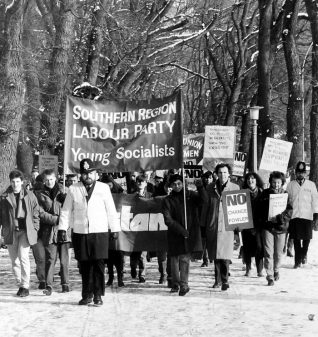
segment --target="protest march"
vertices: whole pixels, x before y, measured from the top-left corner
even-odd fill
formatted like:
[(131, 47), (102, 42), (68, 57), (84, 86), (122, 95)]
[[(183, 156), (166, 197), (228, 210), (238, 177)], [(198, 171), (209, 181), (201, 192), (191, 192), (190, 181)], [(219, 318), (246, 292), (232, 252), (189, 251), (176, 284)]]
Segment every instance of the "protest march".
[[(60, 273), (62, 292), (71, 292), (72, 286), (69, 281), (70, 252), (73, 251), (82, 280), (82, 297), (77, 304), (102, 306), (106, 287), (113, 286), (115, 266), (119, 287), (125, 287), (124, 279), (125, 265), (129, 259), (130, 277), (141, 283), (147, 282), (146, 264), (153, 258), (158, 258), (158, 284), (166, 284), (170, 292), (184, 296), (190, 292), (191, 261), (203, 260), (201, 268), (214, 264), (214, 273), (211, 277), (211, 287), (226, 292), (231, 286), (230, 268), (234, 250), (239, 249), (246, 277), (251, 277), (252, 259), (255, 259), (257, 276), (271, 286), (280, 280), (282, 255), (294, 256), (294, 268), (298, 269), (307, 263), (307, 255), (313, 230), (318, 230), (318, 194), (315, 185), (306, 178), (307, 164), (300, 161), (295, 168), (295, 179), (291, 181), (287, 167), (293, 143), (267, 137), (258, 173), (247, 169), (248, 154), (236, 150), (236, 128), (232, 126), (206, 125), (205, 133), (183, 134), (180, 92), (168, 97), (137, 102), (95, 101), (71, 96), (67, 97), (64, 157), (64, 174), (60, 176), (58, 170), (58, 157), (50, 155), (39, 155), (39, 173), (30, 186), (24, 186), (24, 174), (17, 169), (10, 172), (10, 185), (1, 198), (2, 245), (8, 249), (18, 287), (17, 297), (31, 296), (29, 251), (35, 260), (38, 286), (46, 296), (51, 296), (57, 286), (54, 282), (55, 265), (58, 257), (61, 265)], [(104, 279), (107, 268), (108, 280)]]

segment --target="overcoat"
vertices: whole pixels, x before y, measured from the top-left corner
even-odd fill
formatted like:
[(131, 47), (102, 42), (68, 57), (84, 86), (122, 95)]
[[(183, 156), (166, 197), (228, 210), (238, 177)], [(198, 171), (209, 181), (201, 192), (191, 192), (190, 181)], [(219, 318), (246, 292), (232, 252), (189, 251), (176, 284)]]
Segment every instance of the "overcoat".
[[(206, 190), (202, 190), (205, 200), (202, 211), (202, 225), (206, 228), (207, 250), (210, 261), (217, 259), (232, 259), (234, 239), (234, 232), (225, 230), (224, 216), (222, 204), (222, 198), (217, 188), (216, 182), (207, 186)], [(228, 191), (239, 190), (239, 186), (229, 181), (228, 181), (223, 191)]]
[[(16, 207), (15, 202), (15, 197), (11, 186), (0, 196), (0, 227), (2, 224), (2, 235), (4, 238), (4, 243), (9, 245), (13, 243), (13, 235), (15, 228), (15, 213)], [(30, 246), (31, 246), (37, 243), (37, 232), (39, 228), (39, 206), (36, 198), (33, 192), (29, 191), (23, 188), (20, 193), (22, 193), (21, 197), (23, 201), (23, 205), (26, 216), (26, 228), (27, 236)]]

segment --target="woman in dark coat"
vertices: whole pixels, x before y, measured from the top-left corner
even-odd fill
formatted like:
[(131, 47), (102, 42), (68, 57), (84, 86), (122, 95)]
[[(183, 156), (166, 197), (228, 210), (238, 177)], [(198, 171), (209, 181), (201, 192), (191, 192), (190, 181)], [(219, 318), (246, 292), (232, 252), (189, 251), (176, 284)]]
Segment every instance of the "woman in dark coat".
[[(170, 255), (171, 263), (172, 285), (171, 292), (179, 292), (179, 296), (183, 296), (189, 291), (188, 280), (190, 260), (192, 252), (202, 251), (202, 247), (200, 231), (199, 217), (197, 212), (197, 208), (200, 204), (201, 200), (199, 194), (193, 191), (186, 191), (186, 210), (187, 220), (185, 219), (183, 181), (183, 177), (177, 174), (170, 177), (170, 184), (172, 188), (172, 193), (163, 200), (163, 214), (165, 222), (168, 228), (168, 254)], [(198, 183), (198, 189), (202, 188), (202, 184)]]
[(245, 175), (243, 186), (244, 189), (248, 189), (250, 193), (253, 218), (254, 229), (246, 229), (242, 230), (243, 252), (243, 257), (246, 264), (246, 272), (245, 276), (250, 276), (251, 268), (251, 258), (255, 256), (255, 260), (257, 269), (257, 276), (262, 277), (264, 251), (263, 247), (262, 238), (262, 230), (258, 216), (260, 195), (263, 190), (263, 182), (259, 176), (259, 175), (254, 172), (250, 172)]

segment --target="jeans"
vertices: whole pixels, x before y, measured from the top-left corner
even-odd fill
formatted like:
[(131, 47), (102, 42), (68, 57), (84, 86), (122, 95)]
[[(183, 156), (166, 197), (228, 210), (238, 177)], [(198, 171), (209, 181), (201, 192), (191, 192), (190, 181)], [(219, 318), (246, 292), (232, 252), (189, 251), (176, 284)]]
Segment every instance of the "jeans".
[(85, 299), (90, 297), (93, 295), (95, 297), (104, 295), (105, 291), (105, 274), (104, 276), (105, 268), (105, 264), (103, 259), (99, 259), (97, 260), (91, 260), (79, 261), (80, 265), (82, 280), (82, 298)]
[(189, 269), (190, 263), (191, 254), (189, 252), (188, 254), (184, 254), (170, 257), (171, 264), (171, 268), (172, 286), (179, 286), (182, 288), (187, 288), (188, 286)]
[(69, 283), (69, 253), (70, 243), (68, 242), (64, 243), (58, 243), (57, 248), (59, 258), (60, 262), (60, 271), (61, 281), (61, 285), (68, 285)]
[(44, 246), (43, 242), (40, 238), (37, 243), (33, 248), (34, 255), (36, 264), (36, 273), (38, 278), (40, 282), (45, 282), (49, 286), (53, 287), (53, 282), (55, 265), (57, 257), (57, 253), (58, 249), (57, 244), (51, 244)]
[(130, 265), (132, 273), (137, 270), (137, 265), (139, 268), (138, 277), (145, 277), (146, 263), (146, 258), (147, 252), (132, 252), (130, 256)]
[(285, 233), (279, 234), (271, 232), (267, 230), (263, 230), (262, 236), (263, 234), (264, 252), (264, 265), (267, 275), (267, 279), (273, 279), (274, 272), (278, 272), (281, 264), (281, 259), (283, 255), (283, 251), (285, 240)]
[(24, 229), (19, 231), (14, 231), (13, 236), (13, 244), (7, 246), (10, 258), (12, 263), (12, 267), (15, 278), (19, 287), (23, 287), (24, 288), (29, 289), (30, 277), (30, 261), (29, 256), (30, 246), (27, 237), (27, 233)]
[(228, 283), (228, 279), (229, 271), (230, 260), (224, 259), (216, 259), (214, 260), (215, 276), (215, 283), (219, 284), (224, 283)]

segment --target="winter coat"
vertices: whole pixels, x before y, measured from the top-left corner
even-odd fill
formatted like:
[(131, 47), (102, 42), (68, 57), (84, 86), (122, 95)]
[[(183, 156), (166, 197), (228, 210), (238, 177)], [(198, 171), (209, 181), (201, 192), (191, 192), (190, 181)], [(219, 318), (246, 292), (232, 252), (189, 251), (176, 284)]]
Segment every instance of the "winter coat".
[[(4, 243), (9, 245), (13, 244), (13, 236), (15, 228), (15, 211), (16, 213), (15, 197), (11, 186), (0, 196), (0, 226), (2, 226), (2, 235), (4, 238)], [(31, 246), (37, 243), (37, 232), (39, 228), (39, 206), (36, 198), (33, 192), (24, 189), (19, 193), (23, 193), (23, 196), (21, 195), (23, 202), (23, 207), (25, 212), (26, 220), (26, 229), (28, 241)]]
[[(202, 251), (202, 245), (200, 231), (200, 227), (198, 211), (198, 207), (202, 202), (198, 193), (193, 191), (187, 191), (186, 196), (187, 224), (187, 231), (185, 225), (184, 198), (184, 190), (176, 194), (173, 190), (171, 194), (163, 199), (163, 206), (162, 211), (165, 222), (168, 228), (167, 238), (168, 240), (168, 252), (171, 256), (175, 256), (192, 252)], [(188, 239), (184, 238), (188, 235)]]
[[(282, 234), (287, 232), (292, 213), (293, 210), (289, 200), (288, 200), (286, 208), (284, 211), (276, 216), (276, 222), (268, 221), (269, 206), (270, 194), (275, 194), (274, 189), (268, 188), (263, 191), (260, 197), (259, 204), (259, 218), (260, 224), (262, 229), (268, 230), (273, 233)], [(279, 193), (287, 193), (282, 188)]]
[(82, 234), (97, 233), (108, 233), (108, 231), (116, 232), (121, 231), (119, 217), (108, 185), (100, 182), (96, 181), (92, 194), (87, 202), (88, 193), (82, 181), (69, 187), (69, 191), (66, 197), (60, 216), (59, 225), (59, 229), (66, 230), (71, 227), (74, 233)]
[[(65, 198), (65, 194), (62, 186), (56, 183), (51, 192), (52, 195), (50, 197), (50, 190), (44, 186), (43, 189), (36, 191), (35, 192), (40, 208), (40, 228), (38, 236), (43, 242), (45, 246), (53, 243), (57, 243), (58, 222), (61, 208), (63, 204)], [(67, 239), (66, 243), (71, 241), (70, 232), (68, 232)]]
[[(222, 203), (222, 197), (217, 188), (217, 183), (212, 183), (207, 186), (206, 190), (202, 190), (204, 196), (205, 202), (202, 209), (203, 226), (206, 227), (206, 242), (208, 254), (210, 260), (221, 259), (232, 259), (234, 239), (234, 231), (225, 231), (224, 217)], [(223, 191), (228, 191), (239, 190), (239, 186), (228, 181)]]

